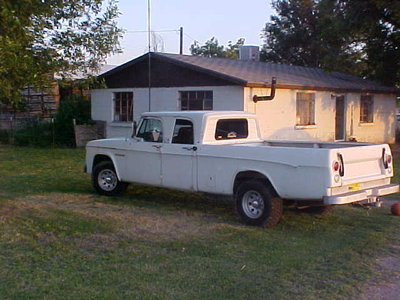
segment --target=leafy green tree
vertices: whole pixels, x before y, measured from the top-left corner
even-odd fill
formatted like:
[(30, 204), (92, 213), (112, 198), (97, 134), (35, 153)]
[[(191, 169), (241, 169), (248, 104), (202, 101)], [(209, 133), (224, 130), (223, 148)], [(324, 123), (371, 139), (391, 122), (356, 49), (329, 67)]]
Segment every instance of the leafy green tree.
[(263, 33), (265, 42), (262, 57), (268, 61), (281, 62), (298, 65), (323, 68), (330, 70), (350, 71), (354, 70), (354, 64), (357, 59), (357, 54), (351, 46), (351, 41), (343, 34), (345, 22), (339, 3), (340, 1), (323, 0), (319, 1), (309, 0), (278, 0), (273, 2), (273, 6), (278, 14), (271, 17), (271, 22), (267, 23)]
[(190, 50), (192, 55), (197, 56), (211, 57), (215, 57), (234, 58), (232, 59), (238, 58), (239, 54), (239, 47), (244, 44), (245, 38), (240, 38), (234, 45), (230, 40), (227, 45), (229, 46), (225, 47), (219, 44), (218, 40), (214, 36), (210, 40), (206, 41), (204, 45), (201, 45), (196, 41), (191, 45)]
[(329, 71), (339, 71), (369, 78), (388, 85), (400, 84), (400, 33), (399, 29), (400, 11), (400, 2), (391, 0), (275, 0), (272, 5), (278, 14), (271, 17), (271, 21), (267, 23), (263, 32), (265, 42), (262, 55), (265, 60), (306, 66), (323, 68)]
[(15, 104), (20, 100), (20, 90), (25, 86), (31, 86), (42, 89), (50, 85), (55, 73), (66, 75), (78, 72), (87, 73), (98, 68), (108, 55), (119, 51), (119, 40), (123, 31), (116, 25), (116, 19), (119, 14), (116, 0), (109, 0), (105, 5), (103, 0), (0, 0), (0, 101), (8, 101)]

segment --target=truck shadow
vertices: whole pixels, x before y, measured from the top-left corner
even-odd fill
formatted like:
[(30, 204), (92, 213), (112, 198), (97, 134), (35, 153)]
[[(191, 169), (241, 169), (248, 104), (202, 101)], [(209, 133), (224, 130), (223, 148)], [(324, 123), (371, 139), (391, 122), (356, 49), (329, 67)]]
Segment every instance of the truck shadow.
[(121, 202), (139, 207), (148, 208), (165, 211), (175, 211), (184, 212), (184, 214), (193, 215), (203, 213), (214, 215), (227, 220), (235, 220), (235, 205), (233, 199), (199, 193), (194, 193), (186, 192), (163, 188), (159, 188), (143, 185), (131, 184), (123, 197), (113, 197), (111, 198), (113, 202)]

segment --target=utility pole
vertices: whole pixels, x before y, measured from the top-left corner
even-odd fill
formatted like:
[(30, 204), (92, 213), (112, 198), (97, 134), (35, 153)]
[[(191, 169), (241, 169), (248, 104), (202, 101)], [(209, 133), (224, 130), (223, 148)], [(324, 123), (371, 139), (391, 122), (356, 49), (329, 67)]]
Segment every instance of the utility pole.
[(148, 109), (149, 113), (151, 110), (151, 7), (150, 0), (147, 1), (148, 7), (147, 6), (148, 10), (148, 106), (149, 104)]
[(183, 53), (183, 27), (180, 27), (180, 53), (178, 54), (182, 55)]

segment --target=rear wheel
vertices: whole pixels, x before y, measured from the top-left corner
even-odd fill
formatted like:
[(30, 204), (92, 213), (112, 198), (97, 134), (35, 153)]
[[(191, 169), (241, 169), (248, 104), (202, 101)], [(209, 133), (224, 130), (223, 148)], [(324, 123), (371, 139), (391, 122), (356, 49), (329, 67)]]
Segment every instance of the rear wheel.
[(255, 180), (252, 180), (241, 183), (236, 194), (236, 206), (239, 216), (244, 223), (248, 225), (267, 227), (271, 227), (277, 224), (280, 220), (282, 216), (282, 199), (276, 196), (271, 187), (266, 186), (263, 182)]
[(94, 167), (92, 175), (92, 183), (94, 188), (99, 194), (109, 196), (114, 196), (122, 194), (126, 189), (128, 184), (120, 181), (119, 180), (114, 167), (113, 163), (110, 161), (104, 161), (99, 163)]

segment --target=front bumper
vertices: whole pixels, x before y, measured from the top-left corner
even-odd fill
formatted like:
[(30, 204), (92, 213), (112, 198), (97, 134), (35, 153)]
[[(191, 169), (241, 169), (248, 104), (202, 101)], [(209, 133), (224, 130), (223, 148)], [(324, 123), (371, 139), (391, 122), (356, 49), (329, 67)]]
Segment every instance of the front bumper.
[(353, 192), (346, 193), (333, 196), (325, 196), (323, 199), (323, 203), (326, 205), (334, 205), (347, 204), (361, 201), (379, 197), (399, 192), (399, 184), (389, 184), (371, 188)]

